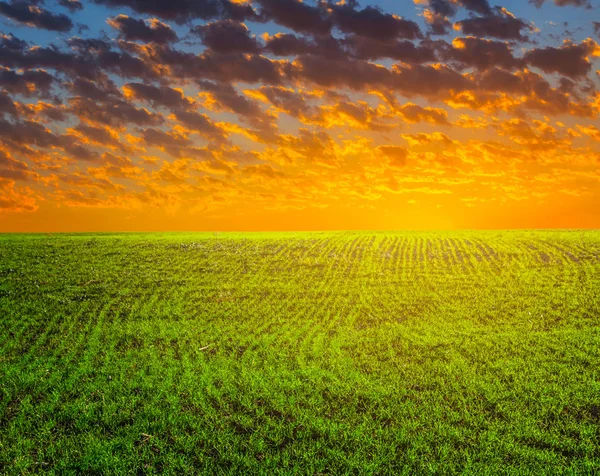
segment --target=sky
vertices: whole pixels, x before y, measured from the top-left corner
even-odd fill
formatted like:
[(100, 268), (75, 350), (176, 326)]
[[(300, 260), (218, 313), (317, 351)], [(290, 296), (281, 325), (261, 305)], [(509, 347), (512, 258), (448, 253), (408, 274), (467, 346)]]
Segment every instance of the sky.
[(362, 229), (419, 229), (600, 228), (600, 0), (454, 0), (303, 0), (0, 0), (0, 232), (171, 231), (231, 231)]

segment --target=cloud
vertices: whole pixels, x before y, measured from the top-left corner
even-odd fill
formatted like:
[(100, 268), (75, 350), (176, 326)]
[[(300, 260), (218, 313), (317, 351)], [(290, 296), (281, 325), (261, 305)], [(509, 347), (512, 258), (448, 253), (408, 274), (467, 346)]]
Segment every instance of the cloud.
[(153, 53), (156, 53), (155, 59), (169, 68), (174, 75), (195, 80), (203, 79), (228, 83), (237, 82), (275, 84), (281, 83), (283, 76), (282, 70), (286, 63), (273, 60), (262, 55), (237, 53), (225, 54), (216, 54), (210, 51), (205, 52), (200, 55), (187, 55), (171, 50), (162, 49)]
[(369, 38), (358, 36), (348, 36), (343, 41), (343, 43), (353, 57), (361, 59), (376, 60), (384, 58), (388, 58), (408, 63), (422, 63), (434, 61), (436, 57), (435, 51), (430, 45), (426, 44), (415, 45), (412, 41), (404, 40), (378, 41)]
[(258, 41), (250, 33), (247, 27), (242, 23), (231, 20), (221, 20), (204, 25), (195, 26), (191, 29), (191, 33), (200, 37), (205, 46), (218, 53), (250, 53), (257, 52), (260, 48)]
[(477, 13), (481, 15), (492, 15), (492, 10), (488, 1), (489, 0), (458, 0), (458, 3), (463, 7), (469, 10)]
[[(134, 0), (94, 0), (90, 2), (59, 0), (0, 0), (0, 5), (24, 7), (40, 23), (44, 13), (66, 16), (78, 32), (72, 37), (42, 31), (22, 38), (0, 33), (0, 208), (31, 211), (45, 200), (68, 209), (72, 207), (138, 208), (145, 217), (150, 207), (167, 207), (174, 217), (202, 212), (214, 218), (235, 207), (250, 217), (270, 210), (311, 209), (359, 210), (390, 205), (390, 194), (420, 194), (435, 208), (438, 193), (448, 195), (441, 205), (484, 207), (491, 195), (499, 204), (518, 199), (537, 203), (552, 192), (548, 180), (562, 175), (551, 168), (569, 168), (581, 175), (561, 181), (561, 190), (584, 193), (577, 180), (589, 187), (600, 153), (596, 122), (600, 113), (600, 93), (595, 70), (600, 48), (594, 39), (558, 41), (572, 34), (558, 27), (547, 33), (521, 17), (532, 9), (514, 4), (516, 15), (485, 0), (415, 0), (416, 11), (407, 8), (408, 1), (380, 8), (352, 0), (172, 0), (165, 2)], [(590, 28), (576, 18), (568, 26), (574, 37)], [(558, 3), (586, 7), (583, 1)], [(26, 207), (26, 194), (34, 198)]]
[(53, 86), (55, 85), (56, 80), (54, 76), (43, 70), (28, 70), (19, 72), (6, 68), (0, 67), (0, 86), (10, 93), (21, 95), (25, 97), (32, 97), (36, 96), (49, 97)]
[[(589, 0), (553, 0), (553, 3), (558, 6), (567, 6), (582, 7), (591, 8), (591, 4), (590, 4)], [(547, 0), (529, 0), (529, 4), (530, 3), (534, 4), (539, 9)]]
[(185, 96), (181, 90), (165, 86), (155, 86), (150, 84), (140, 83), (127, 83), (122, 87), (127, 97), (141, 101), (147, 102), (156, 107), (165, 107), (169, 109), (187, 109), (193, 106), (193, 102)]
[(437, 44), (441, 57), (445, 60), (453, 63), (459, 68), (475, 68), (482, 71), (495, 67), (510, 70), (521, 68), (524, 64), (523, 60), (514, 56), (513, 50), (509, 43), (504, 42), (474, 37), (461, 37), (453, 39), (451, 46), (444, 42)]
[(474, 75), (474, 89), (460, 92), (452, 92), (446, 102), (453, 107), (492, 112), (503, 111), (512, 114), (524, 115), (526, 111), (535, 111), (550, 115), (568, 114), (584, 117), (595, 117), (598, 113), (598, 107), (591, 102), (579, 101), (574, 97), (560, 88), (553, 88), (549, 82), (539, 74), (527, 70), (517, 71), (513, 73), (496, 68)]
[(331, 58), (343, 58), (346, 54), (338, 40), (330, 35), (320, 35), (311, 39), (304, 37), (299, 37), (293, 34), (287, 33), (278, 33), (274, 35), (267, 34), (264, 36), (265, 42), (264, 51), (277, 56), (292, 56), (305, 55), (309, 54)]
[(459, 7), (461, 7), (483, 16), (492, 15), (492, 8), (487, 0), (415, 0), (415, 3), (420, 4), (427, 4), (433, 13), (446, 17), (453, 17), (457, 14)]
[(0, 13), (14, 21), (29, 26), (59, 32), (67, 32), (72, 29), (73, 23), (67, 15), (61, 14), (57, 14), (42, 8), (37, 5), (38, 2), (22, 0), (13, 0), (10, 2), (0, 1)]
[(3, 178), (0, 174), (0, 213), (4, 212), (5, 213), (11, 212), (15, 213), (32, 212), (38, 211), (39, 206), (36, 204), (39, 197), (31, 188), (25, 187), (15, 187), (15, 181), (8, 178)]
[(448, 17), (440, 13), (430, 9), (426, 9), (422, 12), (426, 22), (430, 28), (430, 33), (434, 35), (444, 35), (448, 34), (450, 29), (452, 25)]
[(128, 7), (139, 13), (148, 14), (179, 23), (185, 23), (195, 19), (208, 20), (221, 17), (229, 17), (242, 20), (240, 17), (250, 17), (254, 16), (254, 11), (249, 5), (240, 5), (236, 2), (225, 0), (204, 0), (200, 1), (192, 0), (179, 0), (159, 1), (137, 0), (92, 0), (94, 3), (111, 7)]
[(138, 20), (122, 14), (108, 19), (107, 23), (112, 27), (119, 31), (120, 35), (126, 40), (131, 41), (137, 41), (161, 43), (167, 43), (174, 42), (178, 40), (176, 33), (172, 30), (170, 26), (156, 19), (142, 20)]
[(176, 132), (167, 132), (167, 133), (154, 129), (150, 128), (144, 130), (142, 136), (148, 145), (159, 147), (171, 147), (184, 148), (192, 145), (192, 141), (184, 135)]
[(95, 81), (85, 78), (76, 78), (71, 82), (66, 84), (68, 89), (72, 94), (96, 101), (114, 100), (122, 97), (121, 92), (118, 90), (113, 81), (106, 77), (100, 76)]
[(201, 80), (196, 83), (203, 90), (200, 95), (207, 102), (206, 107), (218, 111), (226, 111), (234, 113), (245, 120), (250, 124), (256, 127), (265, 127), (273, 122), (273, 117), (265, 113), (258, 102), (250, 99), (246, 96), (241, 94), (230, 84), (226, 84)]
[(28, 44), (14, 37), (3, 36), (0, 42), (0, 56), (5, 67), (30, 69), (34, 68), (43, 69), (51, 69), (63, 74), (70, 74), (77, 78), (84, 78), (92, 80), (110, 73), (126, 78), (133, 77), (148, 79), (160, 79), (160, 71), (154, 69), (140, 58), (123, 51), (114, 51), (111, 44), (105, 41), (97, 39), (87, 39), (76, 37), (70, 38), (67, 42), (72, 51), (65, 52), (54, 46), (28, 48)]
[(34, 175), (26, 163), (15, 159), (6, 151), (0, 149), (0, 184), (3, 179), (7, 179), (13, 181), (24, 181), (29, 180), (32, 175)]
[(107, 147), (124, 151), (128, 151), (129, 148), (125, 146), (120, 140), (118, 131), (113, 130), (105, 126), (98, 126), (81, 123), (76, 126), (67, 130), (67, 133), (72, 135), (83, 143), (92, 144), (103, 147)]
[(222, 129), (214, 123), (208, 115), (190, 110), (174, 110), (174, 115), (177, 120), (189, 129), (211, 140), (218, 140), (222, 139), (224, 134)]
[(58, 0), (58, 4), (68, 9), (72, 14), (77, 12), (83, 10), (83, 6), (80, 0)]
[(568, 41), (562, 46), (558, 48), (552, 47), (537, 48), (527, 51), (524, 56), (524, 60), (531, 65), (547, 73), (558, 73), (571, 78), (576, 78), (584, 76), (590, 72), (592, 67), (588, 58), (591, 56), (600, 56), (600, 47), (593, 39), (588, 39), (579, 44), (576, 44)]
[(455, 23), (455, 28), (459, 30), (464, 34), (479, 37), (489, 37), (507, 40), (528, 41), (528, 37), (523, 34), (523, 31), (532, 31), (532, 27), (503, 8), (497, 7), (494, 13), (481, 17), (469, 18)]
[(13, 123), (0, 118), (0, 138), (6, 141), (18, 144), (24, 144), (42, 147), (60, 146), (60, 138), (54, 134), (48, 129), (39, 123), (31, 121), (26, 121)]
[(376, 149), (388, 158), (390, 167), (399, 167), (401, 168), (406, 166), (409, 153), (407, 149), (403, 147), (397, 146), (380, 146)]
[(101, 123), (107, 125), (116, 127), (125, 126), (131, 124), (139, 126), (156, 125), (164, 123), (164, 118), (159, 114), (147, 110), (143, 108), (137, 108), (123, 99), (109, 97), (100, 103), (88, 97), (73, 97), (69, 99), (69, 108), (71, 112), (80, 118), (93, 123)]
[[(196, 132), (208, 138), (222, 138), (223, 132), (206, 114), (198, 113), (195, 109), (194, 102), (185, 96), (182, 91), (167, 87), (161, 87), (138, 83), (129, 83), (124, 86), (125, 92), (129, 97), (148, 102), (155, 107), (164, 107), (168, 109), (178, 121), (191, 130)], [(149, 129), (150, 133), (154, 134), (153, 129)], [(183, 136), (175, 134), (178, 138)], [(144, 137), (148, 142), (148, 137)]]
[(0, 91), (0, 114), (7, 114), (17, 116), (18, 114), (17, 108), (12, 99), (6, 91)]
[(57, 123), (63, 122), (67, 120), (69, 115), (67, 110), (63, 104), (58, 106), (41, 101), (36, 102), (38, 103), (27, 104), (19, 103), (18, 105), (19, 113), (35, 121), (53, 121)]
[(421, 31), (416, 23), (410, 20), (406, 20), (394, 15), (386, 13), (375, 7), (369, 6), (361, 10), (355, 9), (356, 2), (349, 2), (347, 3), (338, 3), (330, 7), (332, 11), (331, 17), (337, 28), (343, 32), (356, 35), (378, 41), (388, 41), (398, 39), (405, 39), (414, 40), (422, 37)]
[(307, 117), (313, 115), (317, 110), (309, 104), (307, 95), (290, 88), (280, 87), (272, 87), (264, 86), (259, 89), (247, 92), (250, 96), (262, 99), (271, 103), (276, 108), (277, 112), (282, 112), (297, 118)]
[(271, 179), (278, 179), (285, 178), (285, 174), (281, 172), (274, 169), (271, 165), (267, 164), (260, 164), (258, 165), (251, 165), (244, 167), (241, 171), (243, 175), (257, 176), (262, 178)]
[(284, 26), (298, 32), (320, 35), (329, 33), (332, 27), (332, 21), (323, 9), (298, 0), (255, 0), (256, 3), (262, 7), (262, 12), (266, 17), (280, 25)]
[(423, 107), (413, 103), (409, 103), (398, 108), (397, 111), (407, 122), (412, 123), (426, 122), (439, 125), (449, 125), (448, 114), (444, 109), (439, 108)]

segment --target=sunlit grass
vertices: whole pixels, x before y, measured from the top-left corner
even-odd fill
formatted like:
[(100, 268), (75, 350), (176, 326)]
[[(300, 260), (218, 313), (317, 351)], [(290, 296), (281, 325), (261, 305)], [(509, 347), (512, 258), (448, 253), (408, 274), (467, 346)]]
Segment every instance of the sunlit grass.
[(497, 474), (595, 474), (600, 468), (600, 232), (568, 232), (362, 233), (244, 234), (0, 235), (0, 474), (57, 473), (262, 473)]

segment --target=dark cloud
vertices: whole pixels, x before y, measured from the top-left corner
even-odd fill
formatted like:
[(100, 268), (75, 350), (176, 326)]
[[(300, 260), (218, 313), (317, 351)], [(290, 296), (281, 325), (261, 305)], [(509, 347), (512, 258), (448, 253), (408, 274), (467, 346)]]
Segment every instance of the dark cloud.
[[(590, 4), (589, 0), (553, 0), (553, 3), (558, 6), (569, 6), (582, 7), (591, 8), (591, 4)], [(534, 4), (539, 9), (547, 0), (529, 0), (529, 4), (530, 3)]]
[(434, 12), (445, 17), (452, 17), (456, 15), (459, 6), (484, 16), (492, 14), (492, 8), (487, 0), (429, 0), (429, 8)]
[(393, 74), (389, 83), (392, 89), (409, 97), (420, 96), (434, 99), (447, 96), (450, 91), (458, 92), (470, 89), (473, 85), (471, 79), (464, 76), (447, 65), (396, 65), (393, 69)]
[(55, 78), (47, 72), (42, 70), (27, 70), (22, 72), (18, 72), (7, 68), (0, 68), (0, 87), (13, 94), (19, 94), (26, 97), (39, 96), (49, 97), (51, 89), (55, 82)]
[(339, 41), (331, 35), (323, 35), (310, 39), (303, 37), (299, 37), (293, 34), (282, 33), (266, 37), (264, 50), (267, 52), (277, 56), (293, 56), (309, 54), (322, 56), (332, 58), (341, 58), (347, 54), (342, 48)]
[(70, 112), (93, 123), (100, 123), (116, 127), (121, 127), (131, 124), (139, 126), (155, 125), (164, 123), (164, 119), (161, 115), (154, 113), (142, 108), (137, 108), (128, 102), (118, 98), (106, 98), (102, 103), (87, 97), (74, 97), (69, 99), (69, 104)]
[(471, 11), (478, 13), (478, 14), (487, 16), (492, 14), (492, 9), (489, 4), (488, 0), (458, 0), (458, 3), (465, 8)]
[(73, 140), (71, 141), (63, 141), (62, 147), (65, 153), (70, 156), (78, 160), (89, 162), (97, 162), (100, 158), (100, 154), (93, 150), (91, 150), (79, 143)]
[(190, 129), (209, 138), (218, 138), (222, 137), (223, 133), (206, 114), (197, 113), (197, 105), (185, 97), (182, 92), (168, 87), (161, 87), (137, 83), (129, 83), (123, 87), (128, 94), (137, 100), (145, 101), (156, 107), (164, 107), (170, 110), (178, 121)]
[(346, 4), (336, 4), (331, 6), (332, 12), (332, 18), (335, 24), (342, 32), (353, 34), (380, 41), (387, 41), (401, 38), (413, 40), (422, 37), (419, 27), (415, 22), (403, 19), (391, 14), (385, 13), (378, 8), (370, 6), (358, 11), (354, 7), (356, 2), (351, 2)]
[(33, 121), (26, 121), (13, 123), (0, 118), (0, 138), (5, 141), (12, 142), (18, 144), (23, 144), (36, 146), (44, 148), (55, 146), (57, 147), (61, 145), (59, 137), (54, 134), (41, 124)]
[(241, 94), (230, 84), (216, 82), (202, 81), (198, 81), (198, 85), (202, 90), (211, 94), (212, 99), (216, 101), (219, 108), (236, 114), (248, 120), (255, 125), (259, 125), (265, 122), (271, 122), (271, 117), (266, 115), (258, 103)]
[(424, 10), (424, 16), (426, 21), (429, 26), (430, 34), (435, 35), (444, 35), (448, 34), (452, 26), (452, 25), (447, 16), (428, 9)]
[(44, 149), (58, 148), (63, 150), (66, 154), (77, 159), (89, 161), (96, 160), (98, 156), (97, 152), (91, 151), (78, 142), (75, 137), (67, 135), (56, 135), (43, 125), (34, 121), (10, 122), (0, 118), (0, 140), (9, 147), (13, 146), (17, 147), (22, 146), (28, 147), (35, 146)]
[(260, 17), (249, 3), (245, 4), (232, 1), (222, 1), (222, 17), (225, 19), (230, 19), (241, 22), (248, 21), (255, 21), (260, 22), (264, 21), (264, 18)]
[(174, 110), (173, 112), (177, 120), (189, 129), (202, 135), (209, 139), (222, 139), (223, 133), (221, 129), (215, 125), (208, 115), (189, 109), (180, 109), (178, 110)]
[(99, 102), (107, 100), (110, 98), (121, 98), (121, 93), (110, 79), (106, 77), (100, 77), (93, 81), (83, 78), (75, 78), (73, 82), (67, 84), (67, 88), (72, 94), (94, 100)]
[(24, 49), (28, 46), (27, 42), (16, 37), (11, 33), (7, 35), (0, 32), (0, 48), (10, 51), (20, 51)]
[(165, 151), (174, 157), (184, 157), (197, 156), (204, 153), (201, 149), (193, 147), (194, 143), (187, 135), (177, 131), (171, 131), (165, 132), (152, 128), (142, 130), (142, 137), (144, 141), (148, 146), (157, 148)]
[(0, 63), (6, 67), (27, 69), (36, 68), (53, 69), (58, 73), (92, 81), (107, 74), (115, 74), (123, 78), (134, 78), (149, 81), (167, 82), (170, 78), (165, 76), (166, 70), (170, 69), (170, 75), (182, 78), (205, 79), (225, 81), (264, 82), (270, 84), (281, 82), (281, 64), (261, 55), (233, 54), (215, 54), (210, 50), (204, 54), (198, 55), (173, 49), (164, 45), (153, 44), (154, 48), (143, 48), (135, 43), (122, 41), (118, 43), (120, 50), (113, 50), (111, 44), (99, 39), (72, 38), (67, 41), (72, 51), (64, 51), (54, 46), (46, 47), (28, 48), (26, 43), (13, 37), (5, 36), (0, 38)]
[(0, 150), (0, 178), (15, 180), (27, 180), (31, 175), (30, 170), (26, 163), (15, 159), (9, 155), (6, 151)]
[(16, 107), (10, 95), (5, 91), (0, 91), (0, 114), (7, 114), (17, 116), (18, 112)]
[(281, 25), (298, 32), (317, 34), (326, 34), (330, 32), (332, 25), (331, 19), (325, 10), (317, 6), (312, 6), (299, 0), (255, 0), (262, 7), (263, 15)]
[(280, 111), (281, 111), (295, 118), (303, 118), (310, 117), (316, 114), (316, 108), (311, 106), (304, 95), (288, 88), (280, 87), (273, 87), (265, 86), (258, 89), (258, 92)]
[(417, 63), (430, 62), (436, 60), (435, 50), (429, 45), (424, 44), (416, 45), (412, 42), (407, 40), (375, 41), (369, 38), (354, 35), (345, 38), (343, 42), (352, 56), (362, 59), (375, 60), (382, 58), (388, 58), (409, 63)]
[(260, 55), (231, 54), (227, 55), (215, 55), (210, 53), (206, 53), (198, 57), (195, 57), (192, 64), (183, 67), (184, 71), (182, 71), (185, 76), (227, 82), (236, 82), (277, 84), (282, 81), (282, 65), (270, 59)]
[(510, 45), (504, 42), (497, 41), (473, 37), (455, 38), (451, 45), (444, 42), (438, 42), (436, 45), (440, 51), (441, 58), (456, 65), (457, 68), (463, 69), (472, 67), (482, 71), (490, 68), (497, 67), (510, 70), (524, 66), (523, 60), (516, 58)]
[(191, 33), (198, 36), (202, 39), (204, 45), (217, 53), (251, 53), (256, 52), (260, 49), (260, 45), (253, 35), (251, 35), (249, 29), (242, 23), (231, 20), (221, 20), (204, 25), (196, 26), (191, 29)]
[(64, 32), (70, 31), (73, 26), (71, 19), (67, 16), (63, 14), (57, 14), (40, 7), (35, 2), (22, 0), (14, 0), (10, 2), (0, 2), (0, 14), (1, 14), (19, 23), (34, 27), (53, 31)]
[(120, 35), (125, 39), (129, 41), (136, 41), (162, 43), (168, 43), (177, 41), (177, 36), (170, 26), (156, 19), (146, 20), (140, 20), (129, 17), (126, 15), (121, 14), (107, 20), (107, 24), (119, 31)]
[(536, 48), (526, 52), (523, 59), (529, 64), (547, 73), (558, 73), (571, 78), (577, 78), (585, 76), (591, 71), (592, 66), (587, 57), (592, 54), (597, 45), (591, 39), (578, 44), (570, 43), (558, 48), (552, 47)]
[(239, 5), (229, 0), (109, 0), (92, 0), (94, 3), (114, 7), (128, 7), (137, 12), (156, 16), (168, 20), (172, 20), (178, 23), (185, 23), (196, 19), (207, 20), (219, 18), (230, 18), (241, 21), (254, 19), (258, 18), (252, 7), (248, 5)]
[(429, 0), (429, 6), (434, 13), (441, 15), (444, 17), (453, 17), (457, 12), (457, 8), (455, 3), (449, 0)]
[(124, 78), (142, 78), (148, 80), (157, 80), (161, 79), (160, 72), (138, 57), (122, 49), (118, 51), (112, 49), (112, 45), (103, 40), (97, 39), (70, 38), (68, 41), (69, 46), (78, 53), (71, 61), (78, 67), (98, 68), (101, 70), (105, 70)]
[(78, 0), (59, 0), (58, 4), (66, 8), (72, 13), (83, 10), (83, 6), (81, 2)]
[(596, 21), (592, 22), (592, 23), (595, 34), (599, 37), (600, 37), (600, 22), (597, 22)]
[(456, 25), (464, 34), (480, 37), (491, 37), (506, 40), (528, 41), (528, 37), (522, 33), (525, 31), (531, 30), (531, 26), (526, 23), (522, 20), (517, 18), (504, 9), (498, 8), (494, 13), (483, 17), (476, 17), (470, 18), (457, 22)]
[(47, 103), (39, 102), (33, 106), (29, 105), (22, 105), (22, 112), (30, 116), (40, 116), (49, 120), (57, 122), (63, 122), (68, 120), (69, 116), (66, 110), (63, 106), (57, 106)]
[(346, 87), (355, 90), (363, 90), (385, 84), (389, 82), (392, 74), (387, 68), (379, 67), (369, 62), (362, 60), (354, 60), (347, 58), (333, 61), (329, 59), (313, 55), (302, 55), (297, 57), (293, 65), (286, 71), (286, 75), (290, 80), (309, 81), (323, 87), (332, 88)]
[[(520, 106), (513, 108), (509, 112), (519, 112), (519, 108), (539, 111), (545, 114), (570, 114), (582, 117), (593, 117), (598, 113), (588, 104), (574, 102), (572, 96), (559, 88), (553, 88), (549, 82), (540, 75), (530, 71), (524, 71), (512, 73), (495, 68), (487, 71), (476, 77), (478, 90), (494, 97), (501, 93), (509, 94), (514, 97), (525, 98), (525, 100)], [(472, 103), (472, 107), (479, 107), (477, 100)]]
[(79, 135), (84, 137), (89, 141), (102, 146), (115, 147), (124, 150), (125, 148), (121, 143), (108, 129), (83, 123), (81, 123), (69, 131), (75, 132)]
[[(258, 54), (233, 53), (229, 54), (218, 54), (209, 49), (199, 55), (178, 50), (165, 46), (156, 45), (151, 48), (138, 48), (136, 52), (140, 55), (142, 62), (156, 74), (153, 79), (157, 81), (166, 81), (173, 78), (197, 80), (201, 79), (215, 81), (256, 83), (261, 82), (269, 84), (279, 83), (282, 79), (282, 63)], [(168, 70), (170, 77), (163, 77), (157, 72), (161, 70)], [(123, 45), (128, 47), (135, 44)]]
[(129, 96), (138, 101), (146, 101), (154, 107), (165, 107), (169, 109), (186, 109), (192, 107), (192, 103), (189, 102), (181, 91), (165, 86), (156, 86), (140, 83), (128, 83), (123, 87)]
[(445, 94), (450, 90), (459, 91), (465, 90), (472, 86), (470, 79), (464, 76), (446, 65), (396, 64), (390, 70), (367, 61), (348, 58), (336, 61), (312, 55), (306, 55), (297, 57), (293, 66), (285, 73), (289, 79), (299, 81), (308, 81), (325, 88), (347, 88), (358, 91), (365, 91), (380, 88), (388, 89), (410, 96), (421, 96), (435, 98)]
[(484, 90), (489, 91), (495, 91), (511, 93), (524, 93), (524, 82), (522, 77), (511, 73), (511, 72), (497, 68), (492, 68), (478, 76), (478, 86)]
[(445, 125), (449, 124), (447, 112), (442, 109), (427, 108), (414, 104), (407, 104), (397, 109), (397, 112), (399, 112), (405, 120), (412, 123), (425, 122), (441, 125)]
[[(3, 36), (0, 42), (0, 64), (6, 67), (13, 68), (33, 69), (34, 68), (53, 69), (62, 74), (69, 74), (75, 77), (93, 78), (102, 75), (101, 66), (93, 57), (99, 51), (77, 52), (65, 52), (54, 46), (29, 48), (27, 43), (12, 36)], [(90, 40), (70, 39), (74, 46), (79, 43), (103, 43), (98, 41), (94, 42)]]

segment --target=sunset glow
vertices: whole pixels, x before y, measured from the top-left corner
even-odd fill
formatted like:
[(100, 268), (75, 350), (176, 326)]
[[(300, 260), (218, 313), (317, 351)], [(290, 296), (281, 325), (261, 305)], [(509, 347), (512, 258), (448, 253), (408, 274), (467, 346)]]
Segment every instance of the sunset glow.
[(538, 228), (600, 228), (600, 8), (596, 0), (501, 0), (501, 6), (484, 0), (353, 1), (231, 0), (147, 2), (142, 0), (11, 0), (0, 2), (3, 29), (0, 38), (0, 231), (239, 230)]

